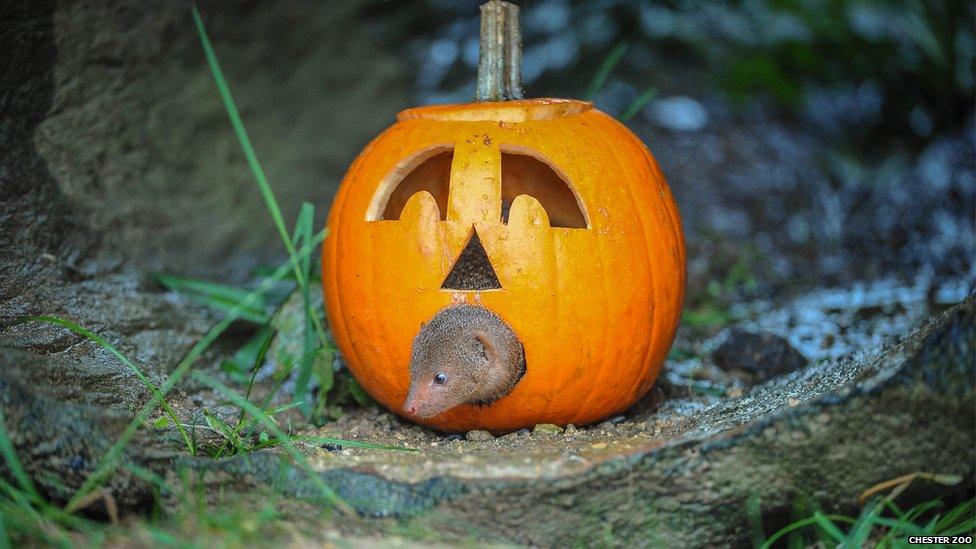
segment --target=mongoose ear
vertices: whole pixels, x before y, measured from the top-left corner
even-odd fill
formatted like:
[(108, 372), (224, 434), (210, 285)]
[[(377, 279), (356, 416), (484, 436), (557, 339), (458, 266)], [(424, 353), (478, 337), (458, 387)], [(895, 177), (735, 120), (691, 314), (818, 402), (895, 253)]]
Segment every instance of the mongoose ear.
[(490, 367), (495, 367), (500, 366), (500, 360), (499, 351), (486, 332), (477, 329), (474, 333), (475, 338), (483, 345)]

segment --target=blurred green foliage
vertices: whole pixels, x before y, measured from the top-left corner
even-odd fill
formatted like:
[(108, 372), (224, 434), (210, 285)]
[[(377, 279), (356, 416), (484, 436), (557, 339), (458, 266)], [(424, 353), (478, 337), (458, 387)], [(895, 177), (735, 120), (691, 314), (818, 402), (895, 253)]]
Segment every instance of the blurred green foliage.
[(869, 83), (877, 87), (881, 99), (880, 111), (869, 122), (878, 129), (893, 131), (903, 130), (913, 117), (927, 117), (934, 127), (955, 126), (962, 122), (972, 107), (974, 79), (974, 3), (966, 0), (925, 1), (921, 0), (769, 0), (767, 19), (792, 28), (792, 32), (781, 32), (763, 36), (761, 25), (755, 25), (756, 40), (730, 40), (731, 47), (719, 54), (730, 59), (723, 83), (732, 96), (741, 99), (755, 93), (766, 93), (788, 106), (797, 105), (807, 87), (831, 87)]

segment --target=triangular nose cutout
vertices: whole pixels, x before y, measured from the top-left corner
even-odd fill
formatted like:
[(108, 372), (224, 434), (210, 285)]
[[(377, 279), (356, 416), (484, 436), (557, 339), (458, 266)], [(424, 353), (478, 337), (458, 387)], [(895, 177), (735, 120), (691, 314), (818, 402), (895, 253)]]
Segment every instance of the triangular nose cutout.
[(444, 281), (441, 288), (451, 290), (468, 290), (466, 291), (501, 289), (500, 283), (484, 249), (476, 230), (474, 230), (467, 244), (460, 254), (452, 269)]

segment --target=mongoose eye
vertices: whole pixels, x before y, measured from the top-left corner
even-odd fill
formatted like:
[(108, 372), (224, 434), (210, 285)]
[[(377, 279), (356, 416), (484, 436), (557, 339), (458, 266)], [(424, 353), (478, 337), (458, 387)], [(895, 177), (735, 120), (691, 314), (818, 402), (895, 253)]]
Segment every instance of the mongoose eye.
[(447, 382), (447, 376), (445, 373), (441, 372), (435, 375), (433, 379), (435, 384), (442, 385)]

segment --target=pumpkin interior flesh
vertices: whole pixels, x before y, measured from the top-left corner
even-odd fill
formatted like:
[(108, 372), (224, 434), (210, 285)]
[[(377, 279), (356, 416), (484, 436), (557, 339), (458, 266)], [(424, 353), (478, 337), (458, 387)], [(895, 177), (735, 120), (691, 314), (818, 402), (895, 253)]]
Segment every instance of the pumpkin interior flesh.
[(399, 219), (405, 205), (412, 195), (420, 191), (428, 191), (434, 198), (438, 206), (440, 219), (445, 219), (450, 185), (451, 167), (454, 154), (452, 149), (433, 155), (408, 172), (404, 178), (396, 183), (384, 207), (380, 219), (385, 220), (395, 220)]
[(538, 200), (548, 215), (551, 227), (574, 228), (586, 228), (588, 224), (577, 199), (568, 182), (546, 163), (531, 155), (503, 151), (501, 157), (502, 222), (507, 224), (509, 220), (509, 213), (513, 200), (520, 195), (528, 195)]

